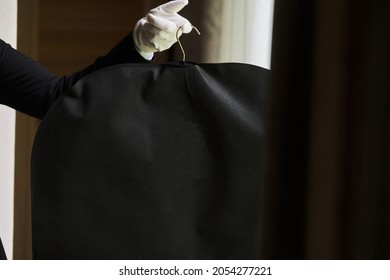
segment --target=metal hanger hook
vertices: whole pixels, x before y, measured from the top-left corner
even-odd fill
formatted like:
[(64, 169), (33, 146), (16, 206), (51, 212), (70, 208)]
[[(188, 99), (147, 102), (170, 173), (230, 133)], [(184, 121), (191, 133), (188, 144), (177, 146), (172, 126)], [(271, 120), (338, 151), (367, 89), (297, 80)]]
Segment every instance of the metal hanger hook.
[[(183, 57), (182, 61), (185, 62), (186, 60), (186, 54), (182, 44), (179, 38), (180, 36), (179, 37), (180, 30), (185, 26), (183, 25), (179, 27), (176, 33), (176, 39), (179, 44), (180, 48), (182, 52)], [(201, 34), (198, 29), (194, 26), (192, 25), (191, 27), (199, 34), (197, 35), (201, 35)]]

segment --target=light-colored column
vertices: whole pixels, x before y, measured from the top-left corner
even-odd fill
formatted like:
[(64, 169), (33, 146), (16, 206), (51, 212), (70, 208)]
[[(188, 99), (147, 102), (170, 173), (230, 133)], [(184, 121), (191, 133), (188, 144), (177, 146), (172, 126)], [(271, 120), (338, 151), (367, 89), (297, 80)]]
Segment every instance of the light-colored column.
[[(15, 111), (4, 106), (0, 105), (0, 233), (6, 252), (8, 259), (12, 259), (13, 237), (13, 218), (14, 184), (14, 161), (15, 139)], [(14, 47), (16, 47), (17, 13), (17, 1), (13, 0), (0, 0), (0, 38), (9, 43)]]
[(220, 48), (220, 62), (239, 62), (257, 65), (265, 68), (270, 69), (271, 59), (272, 32), (273, 22), (273, 14), (274, 0), (223, 0), (222, 15), (222, 24)]

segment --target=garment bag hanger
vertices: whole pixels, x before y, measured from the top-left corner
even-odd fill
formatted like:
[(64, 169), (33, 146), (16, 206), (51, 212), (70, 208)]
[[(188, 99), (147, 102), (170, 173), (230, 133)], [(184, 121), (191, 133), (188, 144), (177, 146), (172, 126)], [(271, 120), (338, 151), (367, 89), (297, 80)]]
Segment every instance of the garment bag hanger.
[[(182, 44), (179, 37), (179, 33), (180, 31), (183, 27), (184, 26), (180, 26), (177, 31), (176, 34), (176, 38), (182, 52), (183, 58), (182, 57), (182, 62), (185, 63), (186, 61), (186, 54)], [(194, 26), (192, 24), (192, 28), (199, 34), (197, 35), (201, 35), (201, 34), (198, 29)]]

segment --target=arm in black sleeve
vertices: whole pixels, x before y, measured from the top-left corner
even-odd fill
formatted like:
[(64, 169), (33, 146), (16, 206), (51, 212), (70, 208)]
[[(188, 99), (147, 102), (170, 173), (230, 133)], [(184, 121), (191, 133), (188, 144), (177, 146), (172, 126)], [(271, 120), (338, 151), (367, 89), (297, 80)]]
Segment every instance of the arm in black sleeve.
[(93, 64), (84, 69), (69, 76), (59, 77), (49, 71), (36, 62), (17, 51), (0, 39), (0, 103), (8, 106), (34, 117), (43, 118), (50, 107), (62, 92), (71, 87), (81, 78), (99, 69), (112, 65), (124, 63), (143, 63), (147, 61), (135, 51), (132, 34), (129, 34), (116, 46), (106, 55), (97, 59)]

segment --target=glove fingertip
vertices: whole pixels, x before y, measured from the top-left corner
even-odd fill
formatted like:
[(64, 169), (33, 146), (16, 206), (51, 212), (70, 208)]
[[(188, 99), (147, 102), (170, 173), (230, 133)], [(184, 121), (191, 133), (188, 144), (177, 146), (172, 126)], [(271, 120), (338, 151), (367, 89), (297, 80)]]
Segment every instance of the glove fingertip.
[(168, 13), (177, 13), (181, 10), (187, 5), (188, 5), (188, 0), (174, 0), (161, 5), (158, 8)]
[(182, 31), (182, 32), (186, 34), (191, 32), (193, 28), (192, 24), (188, 22), (189, 23), (185, 23), (182, 27), (181, 29)]

